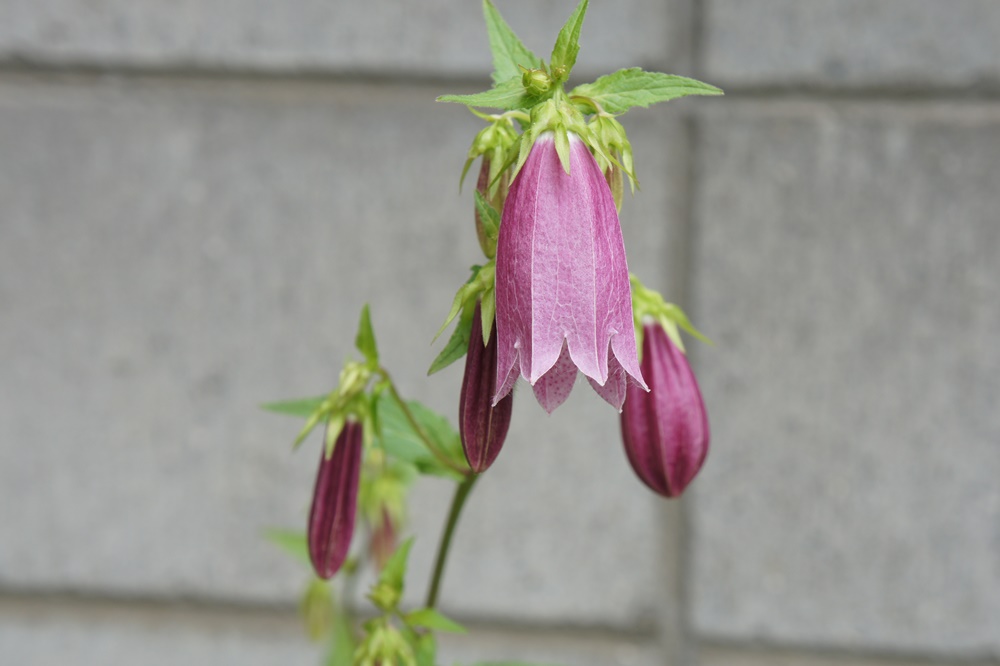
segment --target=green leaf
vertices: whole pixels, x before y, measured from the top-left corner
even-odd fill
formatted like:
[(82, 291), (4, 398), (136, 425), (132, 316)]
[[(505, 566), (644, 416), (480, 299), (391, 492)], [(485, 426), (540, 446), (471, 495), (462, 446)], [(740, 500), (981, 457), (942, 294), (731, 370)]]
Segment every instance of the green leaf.
[(417, 666), (436, 666), (436, 657), (437, 645), (433, 633), (423, 633), (416, 638), (415, 655)]
[(613, 114), (620, 114), (635, 106), (646, 107), (656, 103), (690, 95), (722, 95), (723, 91), (714, 86), (689, 78), (656, 72), (647, 72), (639, 68), (628, 68), (601, 77), (592, 83), (578, 86), (570, 94), (574, 96), (586, 97), (598, 103), (605, 112)]
[(467, 633), (467, 630), (461, 625), (448, 618), (436, 610), (429, 608), (424, 608), (412, 611), (404, 616), (404, 621), (407, 625), (455, 633)]
[[(577, 58), (580, 49), (579, 44), (579, 38), (584, 18), (588, 4), (588, 0), (581, 0), (576, 8), (559, 33), (550, 58), (550, 67), (553, 74), (553, 78), (559, 81), (564, 81), (568, 78)], [(563, 72), (556, 76), (556, 68), (563, 68)]]
[(261, 405), (262, 409), (282, 414), (303, 418), (309, 418), (317, 411), (328, 396), (324, 395), (314, 397), (302, 398), (294, 400), (275, 402)]
[(483, 0), (483, 10), (487, 28), (493, 60), (494, 71), (492, 76), (495, 84), (499, 85), (515, 76), (520, 77), (521, 73), (519, 65), (529, 69), (537, 69), (542, 67), (542, 61), (525, 47), (521, 41), (505, 21), (490, 0)]
[(498, 232), (501, 221), (501, 215), (477, 189), (474, 194), (476, 211), (478, 212), (486, 233), (491, 240), (496, 240), (498, 236)]
[[(419, 434), (415, 431), (400, 407), (390, 394), (385, 394), (380, 401), (378, 409), (382, 432), (380, 442), (383, 449), (391, 456), (401, 461), (412, 464), (422, 473), (454, 479), (461, 479), (461, 475), (441, 463), (427, 448)], [(462, 467), (466, 464), (462, 453), (460, 438), (444, 417), (415, 401), (408, 401), (407, 406), (424, 431), (450, 457), (454, 457), (456, 446)]]
[(464, 356), (467, 352), (471, 332), (473, 309), (466, 308), (453, 333), (445, 346), (432, 363), (427, 374), (431, 375), (443, 369)]
[(356, 647), (354, 634), (349, 614), (343, 610), (334, 614), (331, 646), (325, 662), (326, 666), (352, 666), (354, 662), (353, 658)]
[(411, 537), (398, 546), (394, 553), (387, 561), (382, 571), (379, 576), (378, 584), (387, 586), (401, 595), (403, 591), (406, 571), (409, 553), (415, 538)]
[(357, 334), (355, 340), (355, 345), (365, 358), (369, 366), (374, 368), (378, 366), (379, 360), (376, 342), (370, 318), (369, 305), (365, 304), (362, 309)]
[(437, 102), (447, 102), (458, 103), (473, 107), (495, 108), (505, 110), (512, 110), (525, 108), (532, 105), (536, 98), (528, 94), (522, 84), (521, 75), (517, 75), (497, 85), (490, 90), (470, 95), (444, 95), (437, 98)]
[(264, 531), (264, 538), (299, 560), (306, 564), (310, 564), (310, 558), (308, 550), (307, 538), (305, 532), (276, 528), (269, 528)]

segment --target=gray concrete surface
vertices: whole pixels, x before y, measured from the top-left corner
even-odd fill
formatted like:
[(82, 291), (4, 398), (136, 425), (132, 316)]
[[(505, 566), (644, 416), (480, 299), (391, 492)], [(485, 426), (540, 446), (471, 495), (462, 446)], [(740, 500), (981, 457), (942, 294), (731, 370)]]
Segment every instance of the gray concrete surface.
[(714, 408), (714, 457), (697, 487), (694, 527), (695, 620), (708, 634), (884, 648), (967, 652), (1000, 651), (1000, 566), (1000, 448), (1000, 350), (994, 332), (1000, 328), (998, 192), (995, 177), (1000, 161), (1000, 116), (993, 107), (944, 107), (931, 114), (912, 109), (793, 104), (733, 106), (700, 124), (696, 311), (701, 324), (716, 337), (717, 347), (700, 355), (705, 398)]
[[(783, 665), (996, 664), (1000, 657), (1000, 448), (1000, 344), (1000, 221), (996, 174), (1000, 169), (1000, 5), (987, 1), (634, 1), (592, 4), (578, 71), (597, 74), (633, 64), (699, 76), (734, 93), (722, 99), (683, 101), (626, 116), (643, 189), (621, 214), (632, 269), (682, 302), (716, 346), (691, 345), (713, 427), (713, 448), (703, 475), (681, 503), (660, 502), (632, 477), (620, 447), (614, 413), (583, 384), (551, 419), (521, 389), (509, 443), (467, 507), (444, 589), (443, 608), (473, 625), (474, 634), (444, 642), (446, 663), (507, 656), (570, 664)], [(461, 108), (433, 104), (436, 94), (485, 88), (489, 61), (477, 2), (364, 3), (21, 3), (0, 1), (0, 536), (0, 660), (22, 664), (317, 663), (290, 610), (304, 581), (302, 569), (260, 539), (261, 528), (304, 523), (318, 442), (291, 456), (296, 422), (256, 410), (261, 401), (325, 392), (350, 350), (358, 309), (370, 300), (383, 353), (404, 391), (452, 415), (461, 368), (426, 381), (430, 337), (477, 254), (467, 201), (454, 186), (477, 121)], [(411, 603), (419, 600), (449, 489), (431, 480), (416, 490)], [(497, 2), (530, 47), (544, 55), (573, 2)]]
[(879, 90), (938, 88), (972, 89), (985, 86), (995, 90), (1000, 86), (1000, 15), (993, 0), (878, 0), (705, 0), (703, 76), (720, 84), (738, 87), (769, 86), (837, 88), (859, 86)]
[[(268, 3), (185, 0), (136, 4), (127, 0), (94, 3), (54, 0), (27, 3), (6, 1), (0, 4), (6, 19), (0, 23), (0, 58), (59, 65), (260, 69), (272, 71), (329, 70), (352, 73), (413, 74), (423, 76), (488, 75), (491, 61), (479, 2), (475, 0), (427, 0), (417, 3), (395, 0), (358, 3), (339, 0), (296, 0), (292, 2)], [(684, 36), (669, 21), (686, 3), (682, 0), (624, 0), (615, 4), (595, 2), (582, 38), (585, 47), (580, 60), (580, 70), (602, 74), (607, 68), (659, 64), (678, 53)], [(529, 48), (547, 61), (556, 35), (573, 8), (570, 3), (515, 0), (495, 3)]]

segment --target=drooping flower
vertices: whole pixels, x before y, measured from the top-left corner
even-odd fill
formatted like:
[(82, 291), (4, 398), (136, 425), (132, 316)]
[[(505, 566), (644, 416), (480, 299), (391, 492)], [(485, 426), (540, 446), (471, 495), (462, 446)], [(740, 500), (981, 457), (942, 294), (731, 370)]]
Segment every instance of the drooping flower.
[(511, 186), (503, 209), (497, 249), (496, 280), (496, 311), (498, 335), (498, 363), (495, 405), (510, 392), (519, 374), (529, 382), (541, 406), (550, 413), (568, 397), (579, 368), (603, 399), (621, 410), (628, 382), (645, 389), (637, 358), (628, 270), (616, 205), (605, 177), (586, 144), (573, 132), (568, 133), (570, 173), (565, 171), (560, 161), (553, 132), (539, 135)]
[(684, 353), (658, 323), (644, 324), (642, 371), (649, 385), (649, 391), (645, 392), (629, 386), (621, 417), (622, 436), (627, 457), (634, 471), (650, 489), (665, 497), (678, 497), (699, 471), (708, 453), (709, 441), (709, 427), (706, 410), (697, 382)]
[(308, 526), (308, 542), (310, 558), (316, 573), (321, 578), (328, 579), (338, 571), (345, 561), (353, 537), (363, 446), (363, 431), (361, 423), (349, 418), (338, 436), (331, 456), (327, 457), (324, 446), (317, 476)]
[(513, 394), (509, 393), (493, 406), (492, 393), (495, 387), (497, 370), (497, 339), (496, 324), (492, 327), (488, 344), (484, 346), (481, 310), (481, 306), (478, 302), (474, 312), (459, 407), (459, 429), (466, 458), (473, 471), (480, 473), (486, 470), (499, 454), (509, 427), (512, 412)]

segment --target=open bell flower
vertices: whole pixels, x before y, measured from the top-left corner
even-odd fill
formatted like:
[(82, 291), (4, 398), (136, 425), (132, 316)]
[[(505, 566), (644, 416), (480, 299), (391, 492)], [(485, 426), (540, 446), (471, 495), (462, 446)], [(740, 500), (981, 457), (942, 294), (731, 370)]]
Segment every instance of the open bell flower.
[(363, 429), (361, 423), (349, 418), (344, 425), (335, 443), (332, 454), (328, 458), (323, 446), (310, 514), (307, 539), (310, 558), (316, 573), (320, 578), (327, 579), (335, 575), (346, 559), (354, 531), (357, 500), (363, 449)]
[(553, 132), (544, 132), (537, 139), (511, 186), (503, 209), (496, 256), (496, 321), (498, 333), (498, 364), (494, 405), (510, 392), (519, 374), (529, 382), (541, 407), (550, 413), (567, 399), (579, 369), (601, 397), (620, 411), (628, 384), (646, 390), (637, 358), (628, 269), (616, 206), (605, 176), (585, 143), (576, 134), (568, 132), (570, 173), (562, 167)]
[(679, 496), (693, 479), (703, 465), (709, 446), (709, 426), (705, 406), (696, 380), (686, 356), (658, 323), (644, 324), (642, 370), (650, 389), (647, 393), (629, 386), (621, 418), (621, 427), (625, 451), (633, 470), (646, 485), (655, 492), (669, 498)]

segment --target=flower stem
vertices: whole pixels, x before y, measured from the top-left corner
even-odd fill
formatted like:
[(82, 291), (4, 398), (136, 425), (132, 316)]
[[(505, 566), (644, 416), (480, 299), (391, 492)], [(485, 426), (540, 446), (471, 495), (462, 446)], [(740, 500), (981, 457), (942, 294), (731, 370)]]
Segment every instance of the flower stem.
[(425, 604), (426, 608), (435, 608), (437, 601), (440, 587), (453, 534), (463, 507), (468, 496), (474, 484), (479, 476), (471, 473), (456, 487), (445, 526), (437, 552), (433, 574)]

